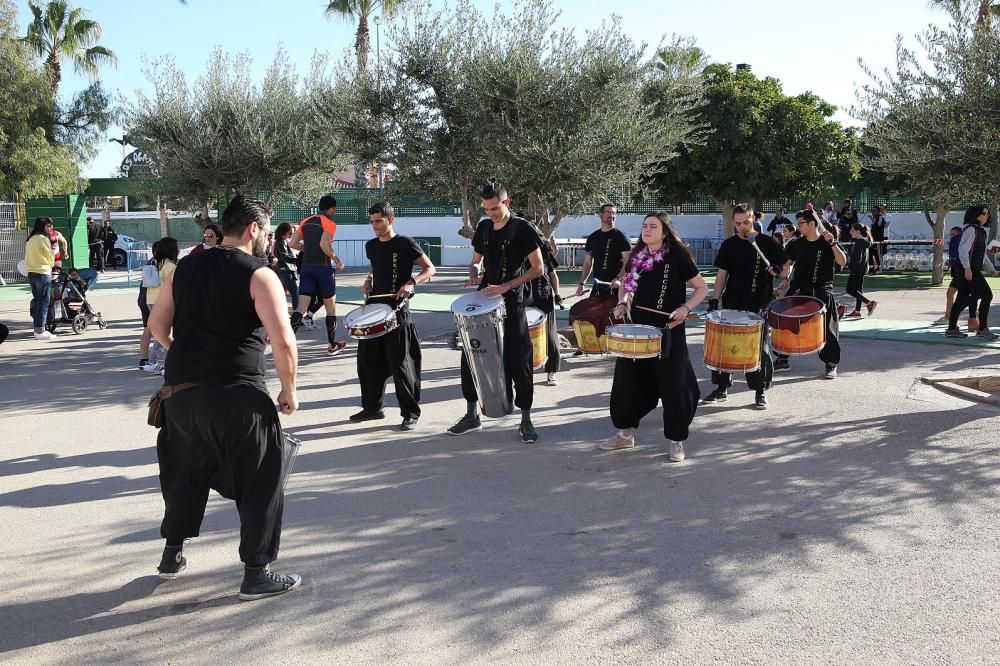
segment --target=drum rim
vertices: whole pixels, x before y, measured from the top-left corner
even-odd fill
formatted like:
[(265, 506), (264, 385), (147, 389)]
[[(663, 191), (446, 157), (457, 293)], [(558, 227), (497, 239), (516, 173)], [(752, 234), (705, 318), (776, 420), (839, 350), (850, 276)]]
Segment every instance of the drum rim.
[[(458, 297), (451, 303), (451, 310), (453, 314), (460, 316), (473, 317), (491, 313), (495, 311), (504, 305), (504, 300), (503, 296), (490, 297), (483, 294), (479, 291), (475, 291)], [(482, 299), (487, 301), (480, 306), (477, 312), (468, 312), (456, 310), (457, 304), (467, 299)]]
[[(757, 324), (762, 324), (766, 319), (762, 316), (753, 312), (731, 309), (719, 309), (706, 314), (706, 322), (710, 321), (722, 325), (741, 326), (751, 326)], [(742, 316), (751, 319), (747, 322), (725, 321), (721, 320), (722, 313), (728, 312), (737, 313)]]
[[(528, 306), (524, 308), (529, 328), (541, 325), (545, 322), (547, 315), (539, 308), (532, 306)], [(531, 315), (534, 313), (531, 311), (538, 312), (538, 319), (532, 322)]]
[[(357, 307), (345, 316), (345, 324), (349, 327), (365, 327), (379, 324), (389, 319), (389, 315), (393, 314), (394, 310), (390, 305), (380, 303)], [(368, 323), (361, 323), (351, 318), (356, 314), (360, 317), (362, 312), (366, 315), (382, 312), (382, 319)]]

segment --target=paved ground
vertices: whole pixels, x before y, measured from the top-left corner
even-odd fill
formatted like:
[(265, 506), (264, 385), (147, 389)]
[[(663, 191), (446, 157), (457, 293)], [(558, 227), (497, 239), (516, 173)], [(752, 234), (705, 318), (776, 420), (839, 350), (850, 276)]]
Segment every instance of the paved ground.
[[(238, 601), (237, 517), (230, 502), (212, 498), (201, 537), (188, 546), (189, 567), (181, 579), (163, 583), (155, 577), (161, 509), (152, 430), (144, 424), (143, 407), (159, 381), (135, 370), (138, 318), (132, 292), (96, 290), (93, 300), (114, 324), (76, 336), (62, 329), (58, 343), (34, 342), (20, 299), (0, 299), (0, 320), (12, 324), (12, 338), (0, 347), (0, 514), (6, 542), (1, 552), (0, 658), (4, 663), (328, 662), (486, 662), (995, 663), (1000, 653), (1000, 537), (995, 519), (1000, 504), (996, 409), (947, 396), (916, 381), (929, 373), (983, 374), (1000, 366), (1000, 348), (973, 343), (954, 346), (846, 336), (840, 379), (823, 382), (817, 358), (794, 359), (792, 373), (778, 375), (768, 413), (752, 412), (744, 385), (721, 407), (699, 409), (685, 464), (668, 465), (656, 413), (639, 430), (640, 449), (618, 454), (597, 453), (593, 444), (613, 433), (607, 414), (611, 362), (592, 359), (568, 359), (558, 388), (536, 385), (538, 445), (520, 445), (512, 421), (491, 422), (484, 431), (456, 439), (442, 433), (463, 411), (449, 314), (421, 311), (416, 318), (425, 339), (424, 416), (416, 433), (400, 433), (395, 408), (386, 421), (354, 428), (345, 419), (359, 404), (353, 349), (330, 361), (318, 332), (301, 335), (301, 411), (284, 421), (305, 443), (288, 488), (280, 569), (304, 575), (302, 591), (249, 605)], [(942, 291), (874, 293), (883, 304), (871, 322), (930, 321), (938, 316)], [(433, 292), (457, 292), (455, 274), (434, 281)], [(701, 359), (701, 330), (688, 334), (693, 358)], [(707, 370), (695, 364), (707, 393)]]

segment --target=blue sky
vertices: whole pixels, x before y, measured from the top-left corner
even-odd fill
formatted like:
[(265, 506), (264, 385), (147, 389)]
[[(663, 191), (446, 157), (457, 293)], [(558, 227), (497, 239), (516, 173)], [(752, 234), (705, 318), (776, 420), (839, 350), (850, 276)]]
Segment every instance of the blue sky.
[[(945, 23), (945, 15), (929, 8), (927, 0), (844, 0), (823, 2), (808, 0), (758, 0), (751, 2), (732, 0), (617, 0), (613, 3), (554, 0), (554, 5), (561, 13), (559, 27), (595, 28), (613, 12), (622, 18), (623, 32), (634, 40), (656, 45), (664, 35), (675, 33), (690, 36), (717, 62), (748, 62), (756, 75), (780, 78), (787, 94), (811, 90), (841, 108), (853, 103), (855, 86), (866, 80), (857, 63), (858, 56), (878, 70), (893, 65), (897, 33), (908, 43), (931, 22)], [(104, 43), (119, 55), (119, 68), (105, 71), (102, 79), (108, 89), (126, 96), (147, 87), (141, 59), (171, 54), (192, 79), (204, 71), (208, 55), (216, 45), (231, 53), (251, 52), (256, 70), (261, 73), (271, 61), (277, 43), (282, 42), (303, 75), (316, 49), (339, 56), (352, 45), (354, 26), (341, 21), (327, 21), (323, 16), (324, 0), (189, 0), (185, 5), (176, 0), (80, 0), (75, 4), (88, 10), (89, 16), (104, 25)], [(83, 173), (90, 177), (106, 177), (115, 172), (122, 156), (119, 145), (109, 143)], [(82, 88), (87, 82), (66, 69), (63, 91)], [(22, 32), (29, 16), (26, 3), (22, 0), (20, 16)], [(478, 7), (489, 10), (494, 0), (474, 0)], [(429, 0), (436, 8), (445, 6), (444, 0)], [(121, 128), (111, 128), (109, 136), (121, 136)], [(846, 123), (851, 121), (842, 110), (837, 118)]]

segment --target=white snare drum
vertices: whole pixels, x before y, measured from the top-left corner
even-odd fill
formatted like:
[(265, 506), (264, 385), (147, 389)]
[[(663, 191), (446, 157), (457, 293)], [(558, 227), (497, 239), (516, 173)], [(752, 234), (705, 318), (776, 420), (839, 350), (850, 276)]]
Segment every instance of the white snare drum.
[(361, 340), (378, 338), (398, 328), (398, 321), (395, 310), (386, 304), (368, 304), (349, 312), (345, 319), (349, 337)]
[(493, 418), (505, 416), (514, 410), (506, 391), (506, 381), (503, 360), (503, 322), (506, 315), (502, 296), (489, 297), (478, 291), (461, 296), (453, 302), (451, 308), (463, 346), (463, 351), (472, 375), (483, 414)]
[(613, 355), (625, 358), (637, 359), (654, 358), (660, 356), (662, 341), (662, 329), (653, 326), (634, 324), (611, 325), (606, 328), (607, 352)]

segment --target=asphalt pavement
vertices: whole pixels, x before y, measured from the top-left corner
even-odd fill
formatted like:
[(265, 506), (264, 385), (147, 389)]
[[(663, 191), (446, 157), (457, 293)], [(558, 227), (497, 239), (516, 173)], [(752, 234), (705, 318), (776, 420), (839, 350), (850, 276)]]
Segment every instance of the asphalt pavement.
[[(627, 663), (996, 663), (1000, 658), (1000, 537), (996, 521), (1000, 500), (997, 408), (947, 395), (919, 382), (920, 376), (1000, 374), (1000, 348), (986, 344), (942, 345), (874, 337), (844, 337), (839, 379), (821, 380), (823, 365), (816, 357), (794, 357), (791, 372), (778, 374), (765, 413), (751, 409), (753, 394), (739, 381), (725, 404), (699, 408), (683, 464), (668, 463), (658, 410), (643, 420), (635, 450), (605, 454), (594, 447), (614, 433), (607, 411), (613, 361), (592, 357), (565, 358), (556, 388), (536, 374), (534, 410), (538, 444), (519, 443), (515, 417), (486, 421), (482, 431), (455, 438), (444, 432), (464, 411), (451, 314), (413, 302), (424, 345), (422, 416), (416, 432), (401, 432), (390, 380), (385, 421), (350, 424), (346, 417), (360, 408), (354, 345), (328, 359), (321, 332), (300, 332), (300, 411), (282, 421), (304, 444), (287, 488), (279, 571), (301, 573), (302, 590), (250, 604), (239, 601), (238, 519), (233, 503), (212, 495), (200, 537), (187, 544), (188, 569), (175, 581), (158, 580), (160, 499), (153, 430), (145, 424), (145, 405), (160, 380), (136, 369), (140, 320), (133, 291), (96, 289), (92, 299), (112, 326), (76, 335), (64, 328), (53, 343), (32, 340), (24, 300), (0, 299), (0, 317), (13, 331), (0, 350), (0, 518), (6, 535), (0, 554), (0, 661), (7, 663)], [(873, 320), (931, 321), (940, 315), (943, 290), (871, 293), (881, 302)], [(691, 328), (688, 342), (704, 395), (712, 389), (702, 359), (702, 329)], [(441, 300), (460, 293), (460, 271), (446, 271), (426, 290)], [(356, 287), (362, 276), (349, 272), (340, 283)]]

